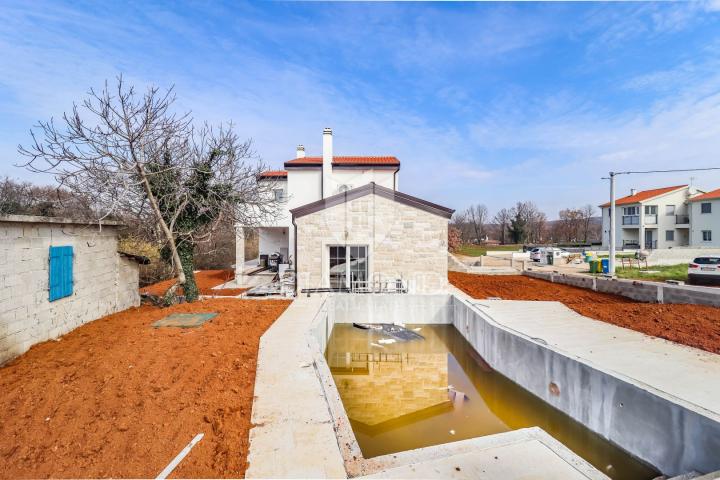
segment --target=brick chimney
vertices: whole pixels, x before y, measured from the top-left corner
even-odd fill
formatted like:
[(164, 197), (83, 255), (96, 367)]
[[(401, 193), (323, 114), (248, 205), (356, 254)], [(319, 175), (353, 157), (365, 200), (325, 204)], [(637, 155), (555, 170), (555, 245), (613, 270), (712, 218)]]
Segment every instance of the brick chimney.
[(331, 128), (325, 128), (323, 132), (323, 146), (322, 169), (322, 182), (323, 198), (331, 196), (334, 190), (334, 186), (332, 183), (332, 172), (333, 150), (333, 137)]

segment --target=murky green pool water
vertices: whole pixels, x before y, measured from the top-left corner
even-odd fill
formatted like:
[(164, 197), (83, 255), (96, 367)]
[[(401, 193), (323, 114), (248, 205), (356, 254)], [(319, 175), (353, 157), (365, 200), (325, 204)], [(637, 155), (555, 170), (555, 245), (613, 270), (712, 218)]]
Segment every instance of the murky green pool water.
[(490, 368), (452, 325), (407, 325), (424, 336), (425, 340), (406, 342), (387, 343), (388, 338), (377, 332), (357, 329), (347, 324), (336, 324), (329, 340), (326, 357), (362, 453), (367, 458), (385, 454), (534, 426), (538, 426), (613, 479), (622, 480), (653, 479), (658, 473)]

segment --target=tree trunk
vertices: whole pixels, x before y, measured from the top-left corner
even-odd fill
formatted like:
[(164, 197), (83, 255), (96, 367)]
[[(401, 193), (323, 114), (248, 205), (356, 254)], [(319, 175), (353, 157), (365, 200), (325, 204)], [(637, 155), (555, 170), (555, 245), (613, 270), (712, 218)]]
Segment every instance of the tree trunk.
[(136, 163), (136, 169), (142, 181), (148, 200), (168, 243), (173, 261), (173, 266), (176, 276), (176, 283), (166, 292), (165, 296), (166, 300), (170, 300), (170, 303), (174, 303), (173, 298), (178, 287), (184, 285), (186, 281), (186, 277), (181, 257), (180, 257), (174, 237), (166, 222), (164, 220), (154, 195), (153, 194), (146, 174), (143, 167), (140, 163)]
[(178, 245), (178, 253), (182, 263), (182, 267), (185, 277), (185, 281), (183, 285), (184, 295), (187, 302), (192, 302), (198, 299), (200, 293), (198, 289), (194, 275), (194, 246), (193, 242), (185, 241), (181, 240)]

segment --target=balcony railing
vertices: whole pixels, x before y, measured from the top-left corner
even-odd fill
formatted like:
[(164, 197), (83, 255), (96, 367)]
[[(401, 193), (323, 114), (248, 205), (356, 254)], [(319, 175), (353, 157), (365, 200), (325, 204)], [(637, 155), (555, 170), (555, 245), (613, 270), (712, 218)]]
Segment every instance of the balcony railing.
[(639, 225), (639, 215), (625, 215), (623, 216), (622, 217), (622, 225)]
[(623, 240), (622, 248), (625, 249), (625, 248), (632, 249), (639, 249), (639, 242), (636, 240)]
[(644, 220), (645, 224), (654, 225), (658, 224), (657, 219), (657, 215), (655, 214), (646, 214), (644, 218)]
[(689, 215), (676, 215), (675, 218), (675, 223), (678, 224), (689, 224)]

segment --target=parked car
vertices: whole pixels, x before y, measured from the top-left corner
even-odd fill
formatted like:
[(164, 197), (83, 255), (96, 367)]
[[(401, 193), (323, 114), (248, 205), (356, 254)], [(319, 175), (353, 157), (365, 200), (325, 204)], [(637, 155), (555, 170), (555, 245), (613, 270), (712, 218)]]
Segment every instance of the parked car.
[(544, 249), (535, 247), (537, 248), (530, 249), (530, 260), (535, 262), (539, 262), (541, 260), (542, 254)]
[(709, 255), (695, 258), (688, 266), (688, 282), (691, 284), (699, 284), (720, 283), (720, 255)]

